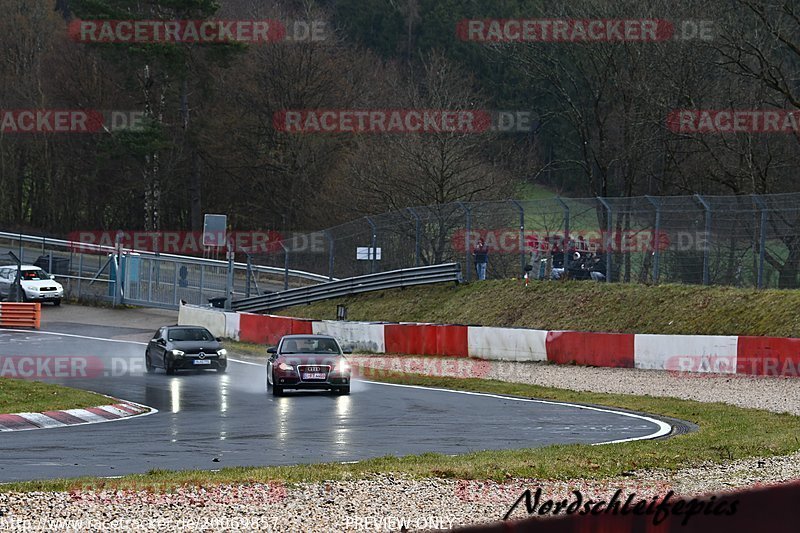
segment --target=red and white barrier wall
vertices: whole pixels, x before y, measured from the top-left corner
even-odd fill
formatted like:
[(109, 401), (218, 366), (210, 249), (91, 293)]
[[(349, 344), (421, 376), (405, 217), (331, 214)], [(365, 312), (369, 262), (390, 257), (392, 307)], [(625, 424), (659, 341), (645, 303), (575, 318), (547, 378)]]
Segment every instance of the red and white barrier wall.
[(215, 335), (258, 344), (275, 345), (284, 334), (327, 334), (336, 337), (345, 348), (356, 352), (464, 357), (508, 361), (548, 361), (552, 363), (692, 372), (800, 377), (800, 339), (741, 336), (625, 334), (565, 331), (550, 331), (514, 328), (408, 323), (378, 323), (300, 319), (282, 316), (224, 312), (218, 309), (181, 305), (178, 324), (204, 325)]

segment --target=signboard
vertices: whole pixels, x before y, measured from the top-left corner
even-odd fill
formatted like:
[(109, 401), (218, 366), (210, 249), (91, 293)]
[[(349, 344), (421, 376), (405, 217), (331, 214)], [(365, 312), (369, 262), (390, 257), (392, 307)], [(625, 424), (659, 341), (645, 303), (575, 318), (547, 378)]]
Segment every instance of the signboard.
[(374, 260), (372, 259), (381, 260), (381, 247), (374, 248), (368, 247), (357, 247), (357, 251), (356, 258), (358, 260)]
[(216, 214), (206, 214), (204, 217), (204, 224), (202, 242), (203, 246), (210, 247), (220, 247), (225, 246), (226, 242), (227, 216)]

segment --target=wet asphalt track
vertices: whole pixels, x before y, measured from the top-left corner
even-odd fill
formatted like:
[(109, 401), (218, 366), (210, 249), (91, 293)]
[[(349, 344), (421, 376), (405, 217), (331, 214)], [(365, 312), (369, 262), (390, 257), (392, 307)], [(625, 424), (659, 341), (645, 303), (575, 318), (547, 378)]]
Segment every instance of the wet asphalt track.
[[(596, 443), (651, 435), (660, 429), (655, 422), (618, 413), (589, 410), (568, 406), (354, 381), (351, 396), (331, 396), (325, 393), (308, 392), (275, 399), (265, 391), (265, 369), (259, 365), (231, 362), (225, 376), (212, 371), (184, 372), (169, 377), (160, 370), (150, 376), (143, 371), (143, 345), (28, 332), (0, 331), (0, 356), (91, 356), (104, 365), (96, 377), (50, 378), (45, 381), (87, 389), (157, 408), (158, 414), (102, 424), (0, 433), (0, 482), (86, 475), (110, 476), (146, 472), (152, 469), (215, 469), (229, 466), (280, 465), (313, 462), (354, 461), (373, 457), (434, 452), (457, 454), (476, 450), (535, 447), (558, 443)], [(134, 327), (81, 326), (53, 322), (45, 328), (53, 332), (102, 337), (151, 333)]]

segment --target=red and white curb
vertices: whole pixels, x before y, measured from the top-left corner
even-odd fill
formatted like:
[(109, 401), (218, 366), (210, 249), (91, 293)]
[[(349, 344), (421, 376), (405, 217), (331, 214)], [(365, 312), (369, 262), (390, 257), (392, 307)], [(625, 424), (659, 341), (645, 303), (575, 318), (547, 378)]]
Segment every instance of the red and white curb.
[(37, 413), (0, 414), (0, 431), (17, 431), (60, 427), (108, 422), (128, 418), (143, 416), (156, 413), (156, 409), (132, 402), (122, 401), (118, 403), (82, 409), (75, 409), (48, 411)]

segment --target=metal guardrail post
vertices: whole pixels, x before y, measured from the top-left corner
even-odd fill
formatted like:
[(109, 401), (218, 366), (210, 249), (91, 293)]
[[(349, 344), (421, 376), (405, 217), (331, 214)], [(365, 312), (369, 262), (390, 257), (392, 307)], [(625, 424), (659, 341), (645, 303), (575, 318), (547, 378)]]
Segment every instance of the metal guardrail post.
[(456, 202), (465, 212), (466, 222), (466, 226), (464, 239), (465, 245), (465, 265), (466, 263), (465, 281), (470, 283), (471, 277), (472, 266), (471, 258), (472, 256), (470, 246), (471, 224), (471, 209), (461, 201)]
[(329, 244), (328, 272), (328, 277), (331, 282), (334, 278), (334, 261), (335, 241), (330, 231), (325, 230), (325, 234), (328, 240)]
[(660, 267), (660, 237), (661, 215), (661, 203), (655, 198), (646, 194), (645, 198), (655, 207), (655, 218), (653, 242), (653, 283), (657, 285), (659, 283)]
[(420, 246), (421, 224), (421, 220), (419, 216), (413, 208), (409, 207), (406, 209), (411, 213), (415, 220), (415, 266), (420, 266)]
[(370, 217), (365, 217), (371, 228), (372, 235), (371, 240), (371, 244), (370, 255), (367, 257), (371, 257), (371, 273), (375, 273), (376, 259), (377, 252), (376, 248), (377, 238), (377, 230), (376, 226)]
[(606, 282), (612, 282), (612, 277), (611, 269), (612, 265), (612, 254), (613, 210), (609, 203), (603, 197), (597, 197), (598, 201), (604, 206), (607, 212), (607, 233), (604, 244), (606, 259)]
[(565, 272), (568, 266), (569, 256), (568, 258), (567, 244), (570, 238), (570, 208), (562, 198), (557, 196), (555, 199), (561, 204), (563, 210), (564, 238), (564, 242), (562, 243), (563, 253), (563, 261)]
[(766, 246), (767, 207), (762, 198), (758, 195), (752, 195), (754, 202), (759, 207), (760, 215), (759, 255), (757, 281), (757, 289), (763, 289), (763, 279), (765, 258)]
[(525, 219), (524, 208), (519, 201), (511, 199), (510, 202), (518, 208), (520, 216), (519, 235), (520, 256), (521, 266), (521, 273), (525, 273), (525, 268), (527, 263), (526, 258), (526, 253), (524, 236), (525, 224)]
[(695, 194), (694, 197), (701, 205), (704, 209), (705, 213), (705, 240), (704, 247), (703, 270), (703, 285), (709, 285), (710, 280), (709, 271), (710, 266), (711, 218), (711, 207), (700, 194)]

